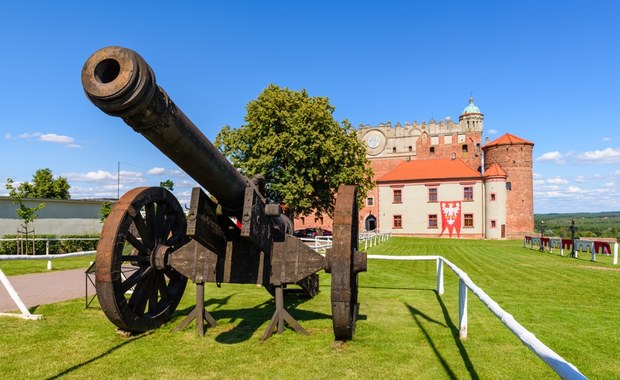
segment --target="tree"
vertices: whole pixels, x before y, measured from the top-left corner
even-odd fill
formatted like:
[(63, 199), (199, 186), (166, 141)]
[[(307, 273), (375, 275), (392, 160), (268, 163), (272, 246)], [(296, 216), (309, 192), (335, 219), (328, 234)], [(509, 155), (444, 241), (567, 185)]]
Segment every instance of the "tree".
[(246, 106), (245, 124), (236, 130), (227, 125), (216, 137), (215, 144), (243, 174), (250, 178), (256, 174), (263, 174), (267, 183), (267, 194), (271, 201), (284, 204), (291, 210), (294, 216), (305, 215), (314, 212), (318, 215), (326, 214), (333, 215), (334, 196), (340, 184), (353, 184), (358, 186), (358, 194), (360, 202), (373, 186), (372, 173), (364, 145), (359, 141), (355, 130), (346, 119), (340, 125), (333, 117), (334, 108), (325, 97), (310, 97), (306, 91), (294, 91), (271, 84), (258, 97)]
[(38, 169), (33, 176), (32, 183), (26, 182), (21, 183), (16, 189), (13, 185), (14, 182), (10, 177), (7, 181), (7, 189), (9, 189), (11, 197), (17, 196), (20, 198), (40, 198), (63, 199), (70, 199), (70, 195), (69, 191), (70, 187), (68, 180), (64, 177), (59, 177), (55, 179), (52, 172), (48, 167), (44, 169)]
[(173, 190), (174, 192), (174, 183), (172, 180), (168, 179), (167, 180), (160, 182), (160, 187), (166, 188), (167, 189), (172, 192)]
[[(35, 220), (38, 216), (37, 211), (45, 207), (45, 203), (40, 203), (39, 205), (32, 207), (27, 207), (23, 201), (24, 196), (23, 196), (22, 192), (15, 188), (13, 180), (9, 178), (7, 179), (6, 188), (9, 192), (9, 196), (14, 200), (13, 203), (17, 205), (16, 213), (23, 222), (22, 229), (19, 233), (24, 233), (26, 238), (26, 254), (28, 250), (28, 243), (27, 243), (29, 234), (35, 230), (30, 231), (28, 225)], [(34, 252), (34, 246), (33, 249)]]
[(99, 211), (100, 219), (101, 223), (105, 222), (111, 211), (112, 206), (111, 202), (107, 201), (103, 202), (101, 207)]

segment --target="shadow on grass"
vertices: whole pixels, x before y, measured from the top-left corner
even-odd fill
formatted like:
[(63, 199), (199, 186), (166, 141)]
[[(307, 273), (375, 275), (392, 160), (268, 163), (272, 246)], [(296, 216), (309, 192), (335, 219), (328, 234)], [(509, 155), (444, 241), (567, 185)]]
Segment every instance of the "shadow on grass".
[(436, 295), (445, 319), (445, 324), (439, 321), (433, 319), (419, 310), (410, 305), (405, 303), (414, 320), (424, 335), (427, 341), (450, 379), (456, 379), (458, 378), (434, 343), (432, 338), (427, 330), (422, 323), (423, 320), (440, 326), (449, 328), (457, 346), (465, 366), (470, 374), (472, 379), (480, 379), (470, 359), (468, 354), (459, 337), (459, 331), (452, 321), (443, 302), (437, 293), (435, 292)]
[[(205, 300), (205, 305), (206, 309), (216, 321), (221, 320), (228, 320), (232, 323), (236, 323), (231, 329), (220, 333), (215, 339), (217, 342), (227, 344), (234, 344), (249, 340), (261, 326), (270, 321), (275, 309), (275, 300), (272, 298), (251, 308), (237, 309), (232, 310), (228, 309), (222, 309), (230, 300), (235, 294), (219, 299), (211, 299)], [(296, 310), (297, 307), (310, 299), (305, 295), (297, 293), (291, 293), (285, 295), (284, 302), (285, 308), (297, 322), (320, 319), (331, 319), (331, 315), (303, 310)], [(182, 310), (178, 310), (175, 314), (183, 316), (189, 314), (195, 306), (191, 306)], [(287, 330), (294, 331), (287, 323)], [(215, 309), (208, 307), (216, 304)]]
[(103, 358), (108, 355), (120, 348), (126, 345), (151, 334), (153, 332), (145, 332), (145, 333), (132, 337), (117, 345), (94, 357), (83, 362), (73, 366), (55, 375), (47, 378), (46, 380), (57, 379), (69, 374), (74, 371), (79, 369), (84, 366)]

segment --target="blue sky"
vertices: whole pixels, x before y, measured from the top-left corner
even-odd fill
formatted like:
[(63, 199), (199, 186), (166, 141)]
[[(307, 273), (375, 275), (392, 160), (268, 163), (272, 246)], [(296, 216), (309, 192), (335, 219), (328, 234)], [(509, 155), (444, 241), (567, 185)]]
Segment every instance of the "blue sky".
[[(82, 63), (97, 49), (114, 44), (137, 50), (155, 70), (158, 83), (211, 140), (225, 124), (237, 127), (244, 123), (245, 105), (271, 83), (297, 90), (304, 88), (313, 96), (329, 96), (337, 120), (348, 119), (353, 125), (438, 120), (448, 116), (456, 120), (472, 95), (485, 116), (484, 135), (492, 140), (507, 132), (534, 142), (535, 213), (620, 210), (620, 48), (620, 3), (613, 1), (339, 1), (288, 2), (284, 1), (170, 2), (158, 1), (54, 2), (23, 1), (0, 4), (0, 81), (2, 88), (0, 95), (0, 184), (6, 180), (29, 181), (36, 170), (47, 167), (70, 180), (72, 198), (117, 197), (117, 168), (120, 161), (121, 194), (133, 187), (157, 185), (163, 180), (172, 179), (181, 202), (187, 204), (194, 181), (120, 120), (105, 115), (87, 101), (80, 84)], [(2, 185), (0, 195), (8, 194)]]

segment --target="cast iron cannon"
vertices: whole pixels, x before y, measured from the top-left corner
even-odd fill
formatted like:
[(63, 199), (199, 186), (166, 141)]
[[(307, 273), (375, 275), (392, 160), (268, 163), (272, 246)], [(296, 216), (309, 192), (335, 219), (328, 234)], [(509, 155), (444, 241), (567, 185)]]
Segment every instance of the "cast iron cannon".
[(284, 287), (297, 283), (309, 297), (318, 294), (318, 271), (323, 269), (332, 275), (331, 297), (333, 328), (336, 340), (352, 339), (358, 308), (358, 273), (366, 270), (366, 254), (357, 251), (358, 223), (355, 186), (341, 185), (337, 193), (333, 227), (333, 246), (324, 257), (291, 235), (292, 223), (282, 214), (280, 205), (269, 203), (264, 192), (264, 180), (259, 175), (250, 180), (240, 174), (173, 102), (156, 83), (153, 71), (141, 56), (129, 49), (118, 47), (106, 47), (94, 53), (84, 64), (81, 77), (84, 90), (88, 98), (105, 113), (122, 118), (128, 125), (147, 139), (202, 186), (193, 189), (187, 217), (177, 199), (166, 189), (159, 187), (144, 187), (131, 190), (122, 196), (112, 209), (103, 227), (96, 257), (96, 284), (98, 299), (105, 314), (118, 328), (132, 332), (142, 332), (153, 329), (170, 320), (184, 292), (188, 278), (197, 284), (196, 307), (178, 327), (183, 328), (195, 318), (200, 334), (204, 334), (204, 321), (211, 325), (217, 324), (204, 308), (204, 282), (256, 284), (265, 286), (275, 297), (276, 310), (262, 339), (268, 338), (274, 331), (282, 332), (285, 321), (298, 332), (306, 332), (284, 308)]

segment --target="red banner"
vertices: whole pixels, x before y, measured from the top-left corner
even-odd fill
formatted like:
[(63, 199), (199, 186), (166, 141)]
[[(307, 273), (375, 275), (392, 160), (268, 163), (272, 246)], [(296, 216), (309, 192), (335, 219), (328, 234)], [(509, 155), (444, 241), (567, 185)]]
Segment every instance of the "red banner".
[(442, 225), (442, 230), (440, 236), (441, 237), (446, 229), (448, 229), (449, 235), (451, 237), (454, 230), (456, 229), (457, 237), (460, 237), (461, 221), (461, 201), (441, 201)]

